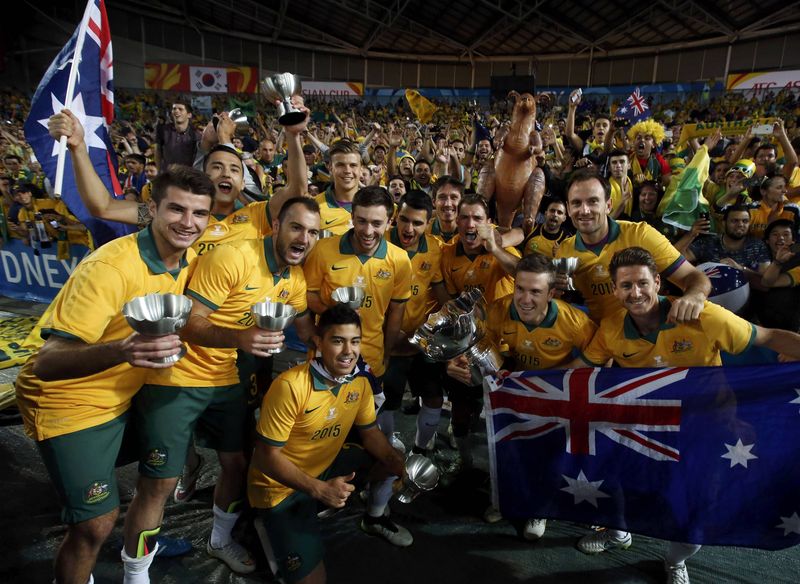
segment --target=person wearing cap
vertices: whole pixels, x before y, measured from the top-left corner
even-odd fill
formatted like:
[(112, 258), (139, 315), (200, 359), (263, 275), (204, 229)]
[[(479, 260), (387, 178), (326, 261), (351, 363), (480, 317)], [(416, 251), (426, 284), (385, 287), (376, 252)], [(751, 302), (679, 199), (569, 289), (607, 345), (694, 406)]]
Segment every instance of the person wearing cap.
[(755, 163), (749, 159), (741, 159), (732, 165), (726, 173), (724, 184), (715, 192), (709, 192), (710, 209), (716, 225), (722, 226), (722, 215), (726, 207), (736, 204), (741, 205), (746, 205), (752, 202), (747, 190), (749, 181), (755, 174)]

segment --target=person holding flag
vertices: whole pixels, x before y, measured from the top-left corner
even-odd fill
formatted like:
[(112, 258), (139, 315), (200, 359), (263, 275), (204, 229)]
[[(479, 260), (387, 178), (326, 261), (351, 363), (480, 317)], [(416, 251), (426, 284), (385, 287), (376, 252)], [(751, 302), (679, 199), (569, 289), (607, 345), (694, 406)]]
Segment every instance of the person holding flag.
[[(667, 317), (676, 298), (658, 295), (661, 280), (656, 262), (650, 252), (640, 247), (630, 247), (619, 251), (612, 257), (609, 268), (615, 298), (623, 308), (603, 319), (592, 341), (568, 367), (602, 366), (612, 358), (619, 367), (713, 367), (722, 365), (720, 351), (738, 355), (752, 346), (763, 347), (800, 360), (800, 334), (757, 326), (706, 300), (698, 320), (688, 323), (669, 321)], [(701, 548), (698, 544), (671, 542), (664, 561), (668, 584), (690, 584), (685, 561)], [(615, 529), (607, 529), (584, 536), (577, 544), (579, 550), (588, 554), (596, 554), (615, 548), (628, 548), (632, 540), (630, 532)]]
[(104, 0), (89, 0), (81, 24), (51, 64), (32, 98), (30, 114), (24, 125), (25, 135), (48, 178), (54, 186), (56, 196), (60, 195), (73, 214), (88, 228), (98, 245), (134, 231), (130, 226), (93, 217), (81, 200), (73, 176), (71, 159), (66, 156), (66, 136), (55, 144), (48, 131), (48, 118), (66, 108), (70, 109), (86, 130), (85, 147), (92, 164), (111, 198), (116, 198), (123, 193), (117, 177), (116, 158), (108, 129), (114, 118), (113, 65), (111, 38)]

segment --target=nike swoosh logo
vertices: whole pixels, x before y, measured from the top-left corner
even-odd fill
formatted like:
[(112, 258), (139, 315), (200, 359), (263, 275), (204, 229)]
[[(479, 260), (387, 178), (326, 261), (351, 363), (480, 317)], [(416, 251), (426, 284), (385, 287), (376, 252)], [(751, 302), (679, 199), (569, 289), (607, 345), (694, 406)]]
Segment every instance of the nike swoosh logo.
[(253, 287), (245, 286), (244, 290), (245, 289), (247, 291), (257, 290), (260, 288), (258, 287)]
[(328, 225), (336, 221), (336, 219), (331, 219), (333, 220), (327, 220), (325, 221), (325, 225)]
[(336, 271), (337, 270), (346, 269), (346, 266), (342, 266), (338, 267), (336, 266), (332, 266), (332, 270)]
[(639, 352), (634, 352), (632, 353), (623, 353), (623, 358), (628, 358), (632, 357), (638, 353)]
[(320, 408), (322, 406), (317, 406), (317, 407), (310, 409), (306, 409), (305, 412), (307, 414), (311, 413), (316, 410)]
[(459, 267), (457, 268), (451, 268), (451, 272), (456, 272), (460, 270), (461, 269), (463, 268)]

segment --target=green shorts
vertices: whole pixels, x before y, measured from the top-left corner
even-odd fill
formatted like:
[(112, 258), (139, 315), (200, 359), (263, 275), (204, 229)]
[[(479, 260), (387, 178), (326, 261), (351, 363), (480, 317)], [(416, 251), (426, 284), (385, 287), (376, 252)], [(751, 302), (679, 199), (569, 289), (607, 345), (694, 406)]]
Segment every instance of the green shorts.
[[(303, 492), (296, 491), (274, 507), (269, 509), (258, 509), (258, 520), (262, 521), (268, 535), (274, 556), (278, 564), (279, 576), (288, 583), (296, 582), (307, 576), (323, 559), (324, 551), (317, 512), (322, 511), (317, 501)], [(347, 475), (355, 471), (357, 475), (354, 484), (362, 483), (375, 460), (359, 444), (345, 443), (333, 463), (319, 478), (323, 480), (337, 476)]]
[(258, 357), (238, 349), (236, 364), (240, 382), (245, 389), (248, 410), (252, 411), (261, 406), (264, 396), (272, 381), (273, 365), (273, 358)]
[(119, 506), (119, 493), (115, 472), (115, 463), (122, 439), (128, 415), (127, 413), (100, 425), (37, 442), (41, 456), (62, 502), (62, 521), (68, 524), (76, 524), (106, 514)]
[(225, 452), (237, 452), (243, 450), (245, 421), (245, 401), (243, 387), (239, 384), (221, 387), (171, 387), (151, 385), (144, 385), (133, 399), (133, 413), (137, 436), (140, 475), (152, 478), (174, 478), (181, 474), (193, 432), (197, 431), (199, 445)]

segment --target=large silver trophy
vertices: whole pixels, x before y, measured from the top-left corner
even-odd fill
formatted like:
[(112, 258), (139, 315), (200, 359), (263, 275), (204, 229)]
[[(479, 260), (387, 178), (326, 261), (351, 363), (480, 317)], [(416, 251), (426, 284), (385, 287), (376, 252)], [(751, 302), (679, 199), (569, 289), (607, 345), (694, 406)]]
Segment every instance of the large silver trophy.
[[(252, 306), (251, 313), (258, 328), (270, 331), (284, 331), (294, 320), (297, 314), (296, 309), (289, 305), (277, 302), (267, 300)], [(276, 354), (282, 352), (285, 347), (285, 343), (278, 348), (266, 351), (272, 354)]]
[[(158, 337), (177, 333), (185, 326), (191, 313), (192, 303), (191, 299), (183, 295), (167, 294), (150, 294), (135, 298), (124, 305), (122, 311), (124, 317), (133, 330), (143, 335)], [(152, 359), (153, 362), (162, 363), (175, 363), (186, 354), (186, 349), (184, 345), (178, 354), (168, 357)]]
[(487, 315), (486, 302), (480, 289), (473, 288), (464, 292), (458, 297), (445, 303), (439, 311), (431, 314), (426, 321), (411, 337), (410, 342), (418, 346), (429, 359), (441, 362), (450, 360), (461, 355), (465, 355), (470, 365), (473, 382), (477, 385), (484, 376), (496, 374), (500, 368), (502, 361), (498, 351), (485, 337), (485, 326)]
[(554, 266), (557, 274), (563, 274), (567, 276), (567, 290), (574, 291), (575, 289), (572, 277), (578, 266), (579, 258), (575, 257), (567, 257), (563, 258), (556, 258), (552, 260)]
[(287, 72), (273, 75), (264, 79), (262, 85), (265, 97), (272, 103), (277, 101), (281, 102), (277, 105), (279, 115), (278, 122), (282, 125), (294, 125), (302, 122), (307, 115), (293, 106), (291, 102), (291, 97), (295, 95), (301, 95), (302, 91), (302, 85), (299, 76)]

